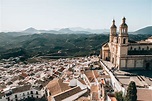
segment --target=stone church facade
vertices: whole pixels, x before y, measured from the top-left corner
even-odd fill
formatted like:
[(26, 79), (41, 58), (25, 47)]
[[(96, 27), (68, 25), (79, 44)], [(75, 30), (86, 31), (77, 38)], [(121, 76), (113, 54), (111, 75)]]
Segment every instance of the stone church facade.
[(115, 24), (115, 20), (113, 20), (113, 23), (110, 29), (110, 31), (109, 42), (105, 43), (102, 47), (100, 55), (103, 60), (107, 60), (113, 63), (118, 69), (122, 70), (139, 69), (152, 70), (152, 37), (148, 38), (147, 40), (137, 41), (129, 41), (128, 38), (129, 37), (128, 32), (128, 25), (126, 23), (126, 19), (125, 16), (122, 20), (122, 24), (120, 26), (118, 34), (117, 33), (117, 28)]

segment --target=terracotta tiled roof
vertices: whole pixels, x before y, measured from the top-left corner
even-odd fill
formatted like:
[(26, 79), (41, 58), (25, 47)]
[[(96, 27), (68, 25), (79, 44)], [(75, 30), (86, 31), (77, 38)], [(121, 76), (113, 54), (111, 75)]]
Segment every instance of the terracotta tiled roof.
[(24, 78), (28, 76), (25, 72), (22, 72), (20, 76), (24, 77)]
[(78, 80), (83, 84), (86, 85), (85, 81), (81, 79)]
[(61, 67), (58, 71), (61, 72), (66, 68)]
[(51, 94), (51, 96), (62, 92), (71, 88), (68, 86), (68, 84), (63, 83), (62, 79), (55, 79), (51, 81), (47, 84), (47, 87), (49, 90)]
[(29, 90), (31, 89), (31, 85), (26, 85), (12, 89), (13, 94), (14, 93), (17, 93)]
[(96, 85), (92, 85), (91, 88), (91, 92), (98, 92), (99, 87)]
[(98, 92), (93, 92), (92, 95), (92, 100), (99, 100)]
[(89, 70), (85, 72), (85, 74), (89, 80), (90, 82), (94, 82), (95, 80), (95, 79), (91, 70)]
[(99, 75), (98, 71), (95, 70), (93, 71), (96, 78), (100, 77), (99, 76)]
[(73, 88), (62, 93), (55, 96), (54, 97), (55, 101), (62, 101), (64, 99), (76, 94), (82, 91), (80, 87), (76, 87), (74, 88)]
[(43, 81), (39, 80), (35, 81), (35, 84), (40, 84), (41, 85), (40, 90), (43, 86), (44, 87), (54, 78), (52, 76), (48, 78)]

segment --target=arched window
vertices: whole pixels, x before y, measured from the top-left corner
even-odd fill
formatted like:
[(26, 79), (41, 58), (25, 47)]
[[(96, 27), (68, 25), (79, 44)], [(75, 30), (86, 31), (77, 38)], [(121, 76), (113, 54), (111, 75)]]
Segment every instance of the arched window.
[(33, 94), (33, 91), (31, 91), (31, 94)]
[(124, 37), (123, 42), (124, 45), (126, 43), (126, 39)]
[(38, 95), (38, 91), (36, 91), (37, 96)]
[(114, 63), (114, 58), (112, 58), (112, 63)]
[(139, 51), (141, 48), (142, 47), (139, 47)]
[(17, 95), (15, 95), (15, 98), (17, 98)]

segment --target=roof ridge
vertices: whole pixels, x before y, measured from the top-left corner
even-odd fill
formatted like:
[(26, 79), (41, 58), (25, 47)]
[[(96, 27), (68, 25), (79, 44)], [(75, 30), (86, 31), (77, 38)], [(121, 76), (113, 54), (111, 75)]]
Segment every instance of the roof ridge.
[(77, 87), (74, 87), (70, 89), (68, 89), (64, 91), (57, 94), (53, 95), (53, 97), (57, 96), (63, 93), (65, 93), (69, 91), (74, 89), (79, 88), (82, 90), (79, 86), (75, 86)]

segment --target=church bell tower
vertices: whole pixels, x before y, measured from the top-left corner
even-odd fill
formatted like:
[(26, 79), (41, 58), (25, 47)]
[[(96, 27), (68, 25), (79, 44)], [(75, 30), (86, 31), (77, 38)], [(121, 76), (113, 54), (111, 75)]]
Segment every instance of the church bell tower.
[(117, 35), (116, 30), (117, 32), (117, 28), (115, 24), (115, 20), (113, 20), (113, 23), (110, 29), (110, 36), (109, 41), (110, 43), (114, 41), (114, 37), (118, 36)]
[(119, 60), (118, 58), (118, 63), (119, 67), (118, 65), (119, 69), (123, 63), (121, 62), (121, 58), (126, 57), (128, 54), (128, 27), (125, 21), (126, 21), (126, 20), (125, 16), (122, 20), (122, 24), (120, 26), (118, 38), (118, 56)]

